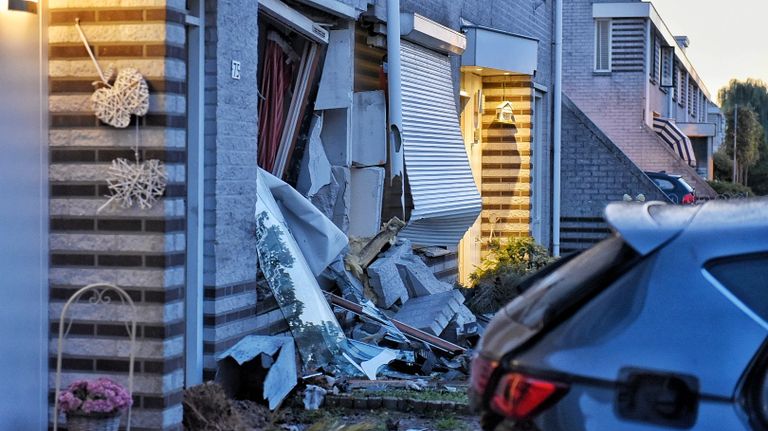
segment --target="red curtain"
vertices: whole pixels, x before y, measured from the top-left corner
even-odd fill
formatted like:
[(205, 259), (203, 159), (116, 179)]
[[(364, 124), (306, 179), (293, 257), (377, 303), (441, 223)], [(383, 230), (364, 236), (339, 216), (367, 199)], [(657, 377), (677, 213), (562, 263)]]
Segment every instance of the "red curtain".
[(259, 108), (259, 134), (258, 165), (269, 172), (273, 170), (285, 121), (286, 98), (291, 82), (291, 71), (290, 66), (287, 62), (287, 56), (279, 44), (272, 40), (268, 40), (265, 55), (260, 92), (262, 97)]

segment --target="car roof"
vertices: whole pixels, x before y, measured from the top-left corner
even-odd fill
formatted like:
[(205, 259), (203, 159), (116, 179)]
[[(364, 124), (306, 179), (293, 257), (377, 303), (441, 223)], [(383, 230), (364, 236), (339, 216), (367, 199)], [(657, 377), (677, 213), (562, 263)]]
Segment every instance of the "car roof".
[(605, 218), (610, 227), (622, 236), (627, 244), (640, 254), (645, 255), (657, 249), (680, 234), (684, 230), (693, 228), (710, 231), (726, 230), (738, 227), (747, 229), (768, 226), (768, 198), (753, 198), (750, 199), (716, 200), (697, 205), (680, 206), (654, 201), (642, 204), (634, 203), (612, 203), (606, 207)]
[(678, 179), (683, 177), (682, 176), (678, 174), (672, 174), (664, 172), (646, 172), (644, 173), (650, 177), (665, 177)]

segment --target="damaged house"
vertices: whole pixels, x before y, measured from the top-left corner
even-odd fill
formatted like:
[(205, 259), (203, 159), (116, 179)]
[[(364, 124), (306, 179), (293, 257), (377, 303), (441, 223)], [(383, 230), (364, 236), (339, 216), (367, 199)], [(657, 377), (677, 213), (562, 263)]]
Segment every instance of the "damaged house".
[[(250, 335), (292, 335), (303, 372), (319, 366), (374, 379), (387, 363), (399, 362), (407, 371), (422, 372), (457, 353), (478, 330), (452, 283), (466, 279), (487, 253), (488, 241), (530, 235), (546, 246), (554, 245), (559, 194), (550, 168), (559, 128), (558, 67), (553, 43), (558, 24), (554, 2), (487, 2), (338, 0), (132, 1), (49, 0), (0, 2), (1, 128), (7, 152), (4, 158), (3, 256), (0, 263), (10, 294), (3, 305), (3, 338), (9, 340), (0, 374), (21, 390), (0, 397), (0, 428), (40, 429), (52, 424), (56, 383), (107, 375), (126, 385), (133, 369), (132, 430), (181, 430), (183, 389), (215, 377), (218, 359), (244, 360), (236, 345)], [(123, 71), (136, 79), (141, 103), (126, 110), (94, 109), (94, 100), (122, 90), (113, 76)], [(82, 286), (105, 283), (123, 289), (131, 302), (109, 295), (64, 307)], [(126, 167), (150, 166), (148, 196), (120, 187)], [(284, 364), (285, 343), (252, 341), (263, 357)], [(136, 319), (136, 345), (131, 344), (123, 321)], [(415, 343), (436, 353), (436, 359), (402, 347)], [(59, 345), (60, 315), (66, 309), (66, 340)]]

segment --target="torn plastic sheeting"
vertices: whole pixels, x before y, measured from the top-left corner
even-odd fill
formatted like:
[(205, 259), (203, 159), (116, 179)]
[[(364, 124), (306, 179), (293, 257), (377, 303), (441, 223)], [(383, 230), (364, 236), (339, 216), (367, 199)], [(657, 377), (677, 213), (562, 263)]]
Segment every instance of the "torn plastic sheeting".
[[(328, 304), (300, 247), (288, 226), (288, 221), (272, 194), (277, 190), (281, 192), (283, 207), (289, 209), (302, 206), (284, 198), (294, 196), (304, 200), (297, 192), (291, 193), (279, 184), (281, 182), (259, 168), (256, 209), (258, 258), (261, 268), (293, 335), (306, 370), (335, 368), (347, 375), (358, 375), (362, 372), (370, 378), (375, 378), (375, 374), (367, 373), (361, 364), (373, 359), (391, 356), (383, 349), (373, 346), (364, 350), (347, 338)], [(313, 248), (306, 251), (313, 254), (315, 248), (328, 250), (330, 245), (312, 242)], [(307, 223), (302, 218), (295, 218), (299, 212), (293, 212), (293, 223)], [(316, 220), (326, 226), (330, 221)], [(317, 218), (317, 210), (313, 211), (312, 218)], [(339, 255), (340, 248), (333, 257)], [(376, 356), (371, 349), (378, 351)], [(335, 239), (331, 237), (325, 241)]]
[(398, 357), (398, 352), (387, 348), (382, 348), (354, 340), (348, 339), (348, 349), (342, 354), (371, 380), (375, 380), (379, 369), (383, 366), (388, 364)]
[(313, 275), (318, 275), (333, 262), (347, 245), (348, 240), (345, 234), (335, 226), (333, 222), (329, 219), (296, 190), (286, 183), (260, 168), (258, 182), (269, 188), (270, 195), (277, 204), (281, 216), (279, 220), (284, 221), (311, 269)]
[(264, 365), (262, 360), (262, 366), (267, 369), (266, 377), (263, 382), (263, 399), (268, 401), (270, 410), (274, 410), (297, 384), (297, 374), (295, 356), (294, 340), (289, 337), (274, 337), (250, 335), (244, 338), (231, 348), (217, 357), (218, 365), (216, 380), (231, 392), (236, 392), (233, 387), (248, 380), (247, 376), (241, 376), (239, 372), (229, 365), (227, 359), (232, 359), (236, 364), (241, 366), (256, 359), (263, 354), (268, 355), (271, 359), (271, 364)]

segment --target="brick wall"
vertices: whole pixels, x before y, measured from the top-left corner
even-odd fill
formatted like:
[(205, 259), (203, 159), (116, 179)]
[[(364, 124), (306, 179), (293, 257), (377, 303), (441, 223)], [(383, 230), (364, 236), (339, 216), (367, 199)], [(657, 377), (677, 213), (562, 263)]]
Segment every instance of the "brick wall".
[(564, 97), (563, 109), (562, 150), (562, 183), (561, 240), (563, 253), (588, 247), (608, 234), (608, 229), (603, 220), (603, 212), (606, 205), (611, 202), (621, 201), (625, 193), (633, 197), (643, 193), (647, 200), (669, 201), (661, 191), (611, 140), (597, 125), (568, 98)]
[[(533, 90), (530, 76), (524, 75), (483, 77), (483, 90), (486, 105), (482, 119), (482, 171), (481, 175), (483, 207), (481, 215), (481, 239), (486, 240), (492, 237), (504, 239), (530, 236), (531, 161), (532, 123), (532, 102)], [(496, 107), (503, 101), (511, 101), (513, 105), (515, 124), (504, 124), (496, 121)], [(486, 254), (490, 250), (485, 240), (482, 251)]]
[[(76, 289), (90, 283), (108, 282), (126, 289), (139, 308), (134, 393), (133, 430), (180, 429), (184, 357), (185, 183), (186, 137), (186, 59), (184, 17), (185, 1), (176, 0), (161, 1), (137, 0), (130, 2), (74, 0), (50, 0), (49, 30), (50, 126), (50, 255), (51, 383), (55, 367), (57, 321), (64, 302)], [(115, 157), (133, 158), (132, 148), (137, 138), (134, 126), (119, 130), (100, 123), (92, 113), (89, 100), (97, 74), (78, 36), (73, 21), (78, 18), (103, 68), (112, 63), (118, 68), (135, 67), (147, 78), (150, 91), (150, 112), (139, 121), (138, 140), (142, 157), (162, 159), (168, 168), (169, 184), (164, 197), (149, 210), (112, 208), (96, 213), (105, 202), (107, 167)], [(115, 318), (127, 317), (126, 307), (113, 303), (94, 311), (83, 305), (70, 309), (76, 319), (64, 350), (62, 382), (105, 375), (126, 383), (128, 342), (124, 325)]]
[[(616, 71), (608, 73), (594, 73), (595, 26), (592, 16), (592, 0), (574, 0), (564, 3), (563, 91), (637, 166), (646, 171), (665, 171), (682, 175), (703, 195), (713, 194), (711, 187), (673, 151), (645, 124), (646, 87), (649, 83), (648, 75), (643, 71)], [(660, 90), (650, 89), (661, 94)], [(658, 98), (655, 92), (654, 100)]]
[[(257, 158), (258, 111), (257, 80), (258, 5), (256, 0), (238, 1), (217, 1), (207, 0), (206, 5), (205, 111), (205, 165), (204, 310), (204, 377), (213, 378), (216, 356), (256, 329), (256, 283), (257, 261), (255, 241), (256, 162)], [(233, 59), (241, 62), (241, 80), (231, 79), (230, 69)]]

